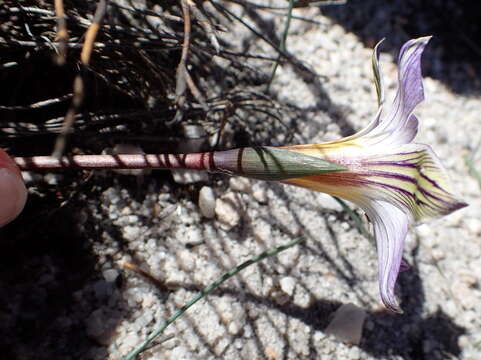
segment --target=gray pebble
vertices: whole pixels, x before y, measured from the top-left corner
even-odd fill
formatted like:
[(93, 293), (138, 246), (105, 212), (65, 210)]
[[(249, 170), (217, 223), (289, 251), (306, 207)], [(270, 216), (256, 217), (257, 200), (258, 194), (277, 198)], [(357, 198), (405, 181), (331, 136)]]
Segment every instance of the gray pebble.
[(366, 311), (358, 306), (349, 303), (343, 305), (334, 313), (334, 317), (327, 327), (325, 331), (326, 334), (332, 335), (342, 342), (350, 344), (359, 344), (361, 340), (364, 322), (366, 317)]
[(109, 283), (114, 283), (117, 279), (119, 275), (119, 272), (115, 269), (108, 269), (103, 271), (103, 276), (105, 280)]

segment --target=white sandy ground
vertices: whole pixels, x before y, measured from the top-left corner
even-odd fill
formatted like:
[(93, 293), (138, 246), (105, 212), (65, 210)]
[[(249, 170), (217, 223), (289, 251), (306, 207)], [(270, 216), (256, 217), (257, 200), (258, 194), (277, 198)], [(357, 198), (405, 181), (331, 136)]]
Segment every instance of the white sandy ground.
[[(425, 77), (426, 102), (416, 110), (422, 126), (417, 141), (431, 144), (450, 174), (456, 191), (470, 206), (444, 218), (413, 228), (408, 237), (404, 255), (413, 268), (401, 274), (398, 289), (405, 315), (395, 315), (384, 312), (378, 294), (376, 249), (372, 241), (360, 235), (345, 212), (330, 197), (302, 189), (235, 178), (226, 187), (214, 176), (209, 184), (217, 199), (217, 216), (212, 220), (202, 218), (196, 202), (176, 195), (158, 180), (146, 178), (143, 190), (148, 194), (141, 204), (119, 185), (104, 191), (96, 217), (88, 220), (117, 227), (118, 234), (105, 230), (103, 241), (95, 241), (100, 271), (98, 277), (75, 293), (78, 311), (55, 320), (66, 322), (65, 328), (79, 322), (94, 344), (87, 353), (70, 353), (70, 358), (95, 359), (118, 359), (143, 339), (163, 320), (227, 270), (263, 251), (281, 245), (302, 234), (307, 241), (279, 255), (248, 268), (191, 309), (164, 333), (175, 337), (145, 352), (143, 359), (247, 360), (263, 359), (478, 359), (481, 348), (481, 204), (479, 184), (468, 173), (464, 158), (481, 139), (480, 97), (452, 93), (442, 82)], [(358, 130), (367, 124), (377, 110), (370, 63), (372, 51), (357, 36), (316, 11), (299, 11), (295, 14), (307, 16), (319, 22), (313, 25), (294, 20), (287, 45), (289, 50), (322, 75), (321, 84), (345, 123)], [(319, 142), (338, 138), (344, 125), (333, 121), (331, 107), (323, 109), (316, 96), (287, 64), (279, 68), (273, 87), (281, 99), (307, 110), (305, 122), (299, 123), (298, 141)], [(335, 310), (344, 303), (353, 303), (368, 311), (360, 346), (344, 344), (323, 332)], [(381, 61), (388, 92), (392, 95), (395, 89), (396, 65), (392, 55), (383, 52)], [(161, 288), (118, 265), (122, 260), (135, 263), (160, 281), (166, 288)], [(270, 52), (269, 47), (259, 42), (251, 50)], [(122, 237), (127, 247), (120, 250), (116, 237)], [(117, 276), (124, 277), (122, 287), (113, 285)], [(284, 23), (276, 18), (278, 29)], [(481, 170), (479, 159), (475, 165)]]
[[(360, 235), (337, 204), (324, 195), (286, 186), (233, 178), (228, 189), (212, 186), (217, 197), (217, 220), (202, 219), (197, 205), (189, 200), (177, 200), (168, 192), (160, 194), (152, 191), (140, 205), (116, 187), (106, 190), (103, 199), (106, 213), (119, 228), (139, 264), (168, 287), (169, 291), (157, 289), (146, 280), (125, 272), (126, 282), (123, 289), (109, 293), (109, 305), (94, 310), (85, 320), (89, 331), (107, 346), (110, 359), (116, 359), (145, 337), (159, 322), (191, 298), (201, 287), (206, 286), (228, 269), (267, 249), (280, 245), (301, 234), (307, 238), (305, 243), (248, 269), (222, 286), (221, 290), (199, 303), (167, 330), (176, 337), (156, 347), (144, 357), (148, 359), (359, 359), (447, 358), (474, 359), (479, 355), (481, 299), (481, 250), (480, 189), (474, 178), (469, 175), (463, 158), (479, 140), (481, 127), (479, 98), (456, 95), (435, 79), (425, 78), (427, 101), (415, 111), (421, 120), (421, 130), (417, 141), (431, 144), (448, 169), (457, 193), (471, 205), (449, 216), (411, 229), (404, 254), (414, 268), (401, 275), (399, 290), (405, 315), (391, 315), (383, 313), (377, 289), (376, 251), (372, 242)], [(333, 103), (340, 108), (346, 122), (356, 129), (363, 127), (375, 113), (376, 105), (370, 63), (372, 48), (366, 48), (354, 34), (345, 31), (326, 17), (312, 11), (304, 14), (320, 21), (320, 26), (294, 22), (288, 42), (288, 49), (322, 75), (322, 85)], [(300, 125), (303, 140), (318, 142), (339, 137), (339, 127), (330, 120), (329, 114), (316, 108), (317, 98), (288, 65), (279, 68), (274, 85), (281, 99), (305, 109), (313, 108), (308, 119)], [(368, 311), (361, 346), (350, 346), (325, 335), (323, 331), (333, 311), (340, 305), (349, 301)], [(392, 55), (383, 54), (381, 59), (387, 87), (392, 96), (395, 88), (396, 66)], [(168, 211), (170, 205), (171, 213), (163, 218), (152, 218), (152, 208)], [(119, 301), (131, 311), (128, 318), (118, 308)], [(113, 259), (131, 261), (130, 256), (120, 254)], [(139, 212), (150, 218), (146, 224), (139, 220)], [(260, 43), (260, 47), (268, 52), (269, 48)]]

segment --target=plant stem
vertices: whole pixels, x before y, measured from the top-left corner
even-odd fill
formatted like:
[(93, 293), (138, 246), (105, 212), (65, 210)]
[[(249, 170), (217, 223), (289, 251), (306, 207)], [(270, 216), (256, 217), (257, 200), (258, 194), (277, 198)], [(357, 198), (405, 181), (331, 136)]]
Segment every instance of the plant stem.
[(252, 148), (243, 148), (214, 152), (179, 154), (128, 154), (106, 155), (81, 155), (65, 156), (58, 158), (51, 156), (19, 157), (14, 159), (20, 170), (74, 169), (183, 169), (218, 172), (262, 180), (273, 181), (280, 181), (293, 178), (345, 170), (343, 166), (312, 156), (301, 154), (287, 149), (272, 147), (256, 147)]
[(190, 154), (129, 154), (107, 155), (83, 155), (65, 156), (58, 158), (51, 156), (17, 157), (14, 160), (21, 170), (64, 169), (164, 169), (182, 169), (205, 170), (210, 170), (213, 160), (214, 153), (192, 153)]

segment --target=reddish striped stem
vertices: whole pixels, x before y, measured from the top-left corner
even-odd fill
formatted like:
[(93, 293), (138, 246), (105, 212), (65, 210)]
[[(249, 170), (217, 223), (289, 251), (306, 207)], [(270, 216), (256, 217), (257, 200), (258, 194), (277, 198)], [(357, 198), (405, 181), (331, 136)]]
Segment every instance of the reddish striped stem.
[(50, 156), (16, 157), (15, 161), (21, 170), (73, 169), (182, 169), (205, 170), (214, 170), (213, 153), (193, 153), (191, 154), (128, 154), (106, 155), (83, 155), (63, 156), (59, 158)]

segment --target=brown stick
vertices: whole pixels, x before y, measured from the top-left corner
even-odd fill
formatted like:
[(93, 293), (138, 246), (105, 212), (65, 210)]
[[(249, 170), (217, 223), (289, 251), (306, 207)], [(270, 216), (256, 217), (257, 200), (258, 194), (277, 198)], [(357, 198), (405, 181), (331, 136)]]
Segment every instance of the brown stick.
[(186, 89), (188, 88), (192, 94), (205, 110), (207, 110), (206, 100), (197, 87), (194, 82), (187, 69), (187, 61), (189, 52), (191, 36), (191, 23), (190, 6), (191, 0), (181, 0), (181, 5), (184, 22), (184, 38), (182, 46), (181, 58), (177, 67), (176, 76), (176, 102), (178, 106), (177, 112), (173, 120), (170, 121), (171, 124), (177, 122), (181, 117), (183, 113), (183, 109), (186, 99)]
[(107, 0), (100, 0), (97, 6), (92, 23), (88, 29), (85, 35), (85, 39), (81, 54), (81, 62), (85, 65), (89, 65), (92, 50), (95, 39), (102, 24), (104, 16), (105, 16), (107, 8)]
[(72, 102), (64, 118), (62, 128), (60, 133), (56, 140), (52, 156), (59, 158), (64, 151), (67, 140), (67, 137), (71, 130), (75, 120), (75, 116), (83, 101), (84, 93), (84, 86), (82, 77), (79, 73), (74, 79), (73, 88), (73, 95)]
[[(75, 115), (82, 105), (84, 96), (84, 82), (81, 74), (79, 74), (74, 78), (73, 89), (73, 99), (70, 107), (65, 116), (61, 132), (57, 138), (54, 147), (52, 155), (58, 158), (60, 158), (64, 151), (69, 133), (70, 133), (75, 120)], [(106, 12), (108, 0), (99, 0), (92, 24), (91, 24), (86, 33), (85, 39), (80, 57), (83, 65), (88, 67), (94, 42)]]
[(67, 42), (69, 37), (68, 34), (66, 22), (64, 9), (63, 0), (55, 0), (55, 11), (57, 19), (57, 34), (56, 38), (59, 42), (59, 54), (57, 58), (57, 64), (61, 65), (65, 64), (66, 60), (67, 48)]
[(184, 40), (183, 40), (181, 56), (177, 69), (176, 78), (176, 101), (181, 108), (184, 104), (185, 100), (186, 80), (186, 74), (187, 72), (186, 65), (190, 43), (191, 24), (190, 13), (189, 8), (185, 0), (181, 0), (181, 5), (183, 14), (184, 22)]

